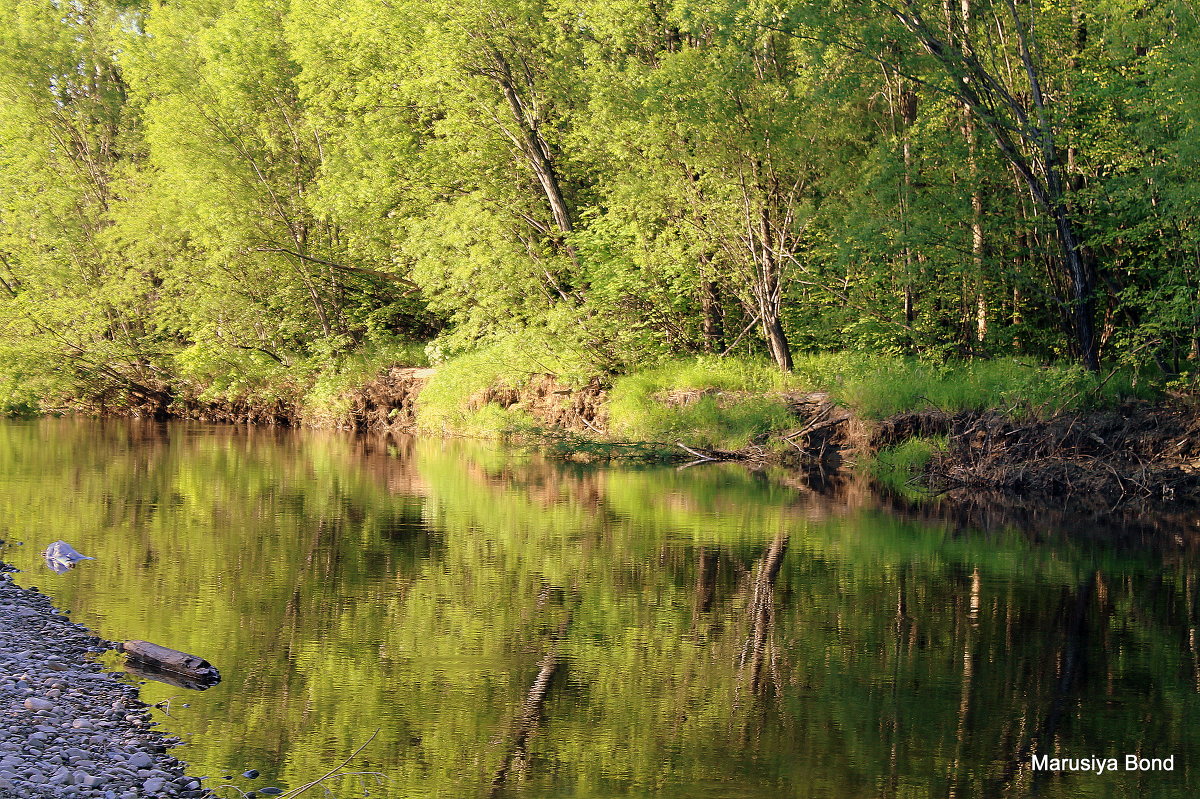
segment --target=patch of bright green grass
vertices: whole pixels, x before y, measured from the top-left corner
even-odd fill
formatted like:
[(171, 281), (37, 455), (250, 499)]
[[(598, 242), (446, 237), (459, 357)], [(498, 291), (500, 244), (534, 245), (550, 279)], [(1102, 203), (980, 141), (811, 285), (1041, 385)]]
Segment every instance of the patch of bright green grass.
[(1150, 397), (1155, 389), (1128, 371), (1095, 375), (1076, 365), (1037, 366), (1012, 359), (976, 360), (935, 365), (903, 357), (839, 353), (803, 356), (796, 361), (795, 375), (799, 383), (828, 392), (834, 400), (867, 418), (880, 419), (899, 412), (931, 408), (951, 412), (991, 408), (1019, 415), (1047, 416), (1058, 412), (1110, 405), (1132, 396)]
[[(787, 412), (784, 393), (827, 392), (831, 399), (866, 419), (882, 419), (895, 413), (932, 408), (952, 413), (964, 410), (997, 409), (1014, 415), (1046, 416), (1065, 411), (1111, 405), (1129, 397), (1152, 397), (1156, 389), (1129, 371), (1096, 376), (1073, 364), (1041, 366), (1012, 359), (979, 360), (934, 364), (907, 357), (850, 353), (826, 353), (797, 356), (793, 373), (783, 373), (764, 359), (703, 357), (668, 360), (614, 380), (608, 399), (609, 429), (612, 438), (629, 441), (681, 442), (700, 447), (740, 449), (768, 432), (794, 427), (798, 421)], [(442, 363), (421, 396), (418, 415), (422, 428), (437, 432), (462, 432), (486, 427), (469, 407), (471, 398), (491, 387), (521, 388), (532, 374), (552, 373), (569, 382), (583, 382), (585, 373), (577, 359), (554, 354), (547, 342), (532, 343), (515, 337)], [(698, 392), (700, 396), (680, 397), (687, 392)]]
[(881, 450), (864, 464), (866, 471), (880, 483), (904, 494), (921, 493), (914, 488), (914, 478), (923, 473), (935, 453), (945, 449), (947, 442), (946, 437), (913, 437), (895, 446)]
[[(687, 360), (670, 361), (652, 369), (619, 378), (613, 384), (608, 403), (610, 429), (612, 436), (634, 440), (673, 442), (677, 440), (689, 445), (733, 450), (745, 447), (762, 434), (791, 426), (795, 420), (778, 394), (796, 383), (792, 376), (781, 373), (767, 362), (744, 359), (707, 357)], [(677, 402), (670, 405), (663, 401), (670, 392), (709, 391), (685, 403)]]
[(543, 333), (532, 331), (502, 339), (492, 344), (436, 364), (436, 370), (418, 397), (417, 414), (419, 427), (430, 432), (475, 435), (491, 435), (501, 433), (522, 422), (515, 417), (503, 421), (493, 414), (479, 415), (484, 409), (471, 409), (472, 398), (491, 388), (523, 388), (535, 375), (552, 374), (563, 383), (583, 385), (590, 375), (583, 359), (575, 353), (554, 349)]

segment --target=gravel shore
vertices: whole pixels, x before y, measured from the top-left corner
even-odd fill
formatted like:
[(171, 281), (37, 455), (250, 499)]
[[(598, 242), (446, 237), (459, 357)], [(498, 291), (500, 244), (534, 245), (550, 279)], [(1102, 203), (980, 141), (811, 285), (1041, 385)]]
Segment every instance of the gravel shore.
[(0, 797), (103, 797), (107, 799), (133, 799), (137, 797), (214, 797), (198, 780), (184, 774), (185, 765), (167, 752), (178, 740), (157, 731), (145, 704), (139, 701), (136, 687), (108, 673), (91, 656), (108, 648), (108, 644), (52, 607), (48, 598), (35, 590), (18, 587), (7, 572), (0, 577)]

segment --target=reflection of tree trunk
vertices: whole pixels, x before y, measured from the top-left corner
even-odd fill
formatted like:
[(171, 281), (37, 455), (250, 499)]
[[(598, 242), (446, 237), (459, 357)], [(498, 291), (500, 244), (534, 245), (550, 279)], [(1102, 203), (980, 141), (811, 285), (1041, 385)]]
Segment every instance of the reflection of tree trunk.
[(718, 553), (706, 547), (700, 547), (697, 565), (697, 571), (695, 595), (695, 616), (708, 612), (711, 608), (715, 594), (716, 581), (718, 562)]
[(1193, 678), (1197, 692), (1200, 692), (1200, 647), (1197, 640), (1197, 627), (1195, 603), (1195, 593), (1194, 576), (1189, 568), (1185, 581), (1187, 622), (1188, 626), (1188, 643), (1193, 665)]
[(907, 629), (912, 625), (908, 615), (907, 590), (907, 574), (908, 566), (903, 566), (898, 573), (896, 610), (893, 628), (893, 640), (892, 699), (891, 740), (886, 788), (883, 793), (884, 797), (897, 797), (900, 788), (898, 754), (901, 732), (899, 699), (900, 689), (900, 666), (907, 636)]
[[(1057, 668), (1057, 677), (1047, 714), (1039, 730), (1029, 737), (1013, 759), (1009, 761), (994, 790), (988, 794), (998, 796), (1005, 794), (1006, 787), (1022, 769), (1027, 767), (1032, 753), (1048, 753), (1057, 731), (1069, 696), (1082, 671), (1085, 652), (1087, 615), (1096, 591), (1097, 581), (1100, 576), (1098, 572), (1092, 574), (1078, 586), (1066, 619), (1067, 623), (1062, 647), (1058, 651), (1053, 661)], [(1043, 772), (1036, 772), (1034, 776), (1035, 783), (1047, 775)]]
[(1075, 683), (1082, 669), (1082, 662), (1085, 655), (1084, 646), (1086, 635), (1086, 616), (1095, 591), (1097, 573), (1093, 574), (1079, 586), (1069, 619), (1054, 698), (1041, 733), (1043, 747), (1052, 739), (1059, 725), (1068, 695)]
[(981, 582), (978, 567), (971, 576), (968, 622), (964, 635), (962, 661), (962, 679), (956, 736), (955, 752), (951, 767), (949, 798), (954, 799), (958, 793), (963, 748), (967, 734), (967, 721), (969, 716), (974, 670), (973, 650), (974, 646), (974, 633), (977, 628), (980, 605)]
[(536, 728), (549, 692), (551, 681), (562, 663), (560, 645), (570, 626), (572, 618), (569, 614), (560, 625), (538, 667), (538, 671), (522, 705), (520, 712), (513, 722), (505, 739), (504, 756), (493, 777), (489, 796), (496, 796), (506, 783), (511, 772), (522, 768), (526, 758), (528, 740)]
[(759, 693), (763, 688), (762, 670), (767, 659), (768, 647), (774, 624), (774, 587), (787, 548), (788, 538), (785, 533), (779, 533), (764, 555), (754, 579), (754, 583), (749, 607), (750, 633), (742, 652), (741, 669), (749, 671), (749, 682), (752, 692)]

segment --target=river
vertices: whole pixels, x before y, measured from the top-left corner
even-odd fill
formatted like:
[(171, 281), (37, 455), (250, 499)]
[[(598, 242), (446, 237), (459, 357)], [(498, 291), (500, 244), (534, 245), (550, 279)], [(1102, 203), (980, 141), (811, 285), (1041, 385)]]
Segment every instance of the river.
[[(853, 483), (821, 496), (779, 477), (719, 464), (683, 469), (580, 466), (463, 442), (362, 438), (348, 434), (119, 421), (46, 419), (0, 423), (0, 539), (22, 585), (36, 585), (80, 622), (111, 639), (142, 639), (208, 657), (225, 679), (202, 693), (148, 680), (142, 690), (163, 730), (186, 740), (175, 753), (227, 797), (265, 785), (293, 788), (317, 778), (368, 743), (345, 770), (365, 772), (327, 785), (339, 797), (641, 797), (747, 799), (790, 797), (1191, 797), (1200, 793), (1200, 594), (1196, 552), (1177, 540), (1131, 544), (1084, 529), (976, 529), (890, 511), (868, 490)], [(58, 538), (95, 558), (60, 576), (42, 566), (38, 552)], [(1031, 769), (1036, 756), (1118, 759), (1118, 770), (1099, 773)], [(1171, 771), (1125, 771), (1128, 754), (1160, 759)]]

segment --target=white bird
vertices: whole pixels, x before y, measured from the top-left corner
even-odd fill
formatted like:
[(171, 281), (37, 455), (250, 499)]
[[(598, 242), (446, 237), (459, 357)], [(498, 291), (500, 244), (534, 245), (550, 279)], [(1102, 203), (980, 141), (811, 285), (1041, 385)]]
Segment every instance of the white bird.
[(57, 574), (61, 574), (73, 568), (79, 561), (95, 559), (91, 557), (83, 555), (64, 541), (58, 540), (49, 546), (42, 554), (48, 567)]

